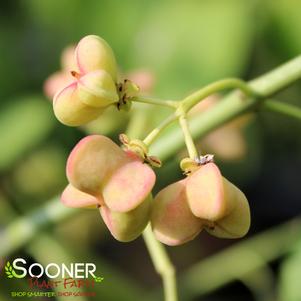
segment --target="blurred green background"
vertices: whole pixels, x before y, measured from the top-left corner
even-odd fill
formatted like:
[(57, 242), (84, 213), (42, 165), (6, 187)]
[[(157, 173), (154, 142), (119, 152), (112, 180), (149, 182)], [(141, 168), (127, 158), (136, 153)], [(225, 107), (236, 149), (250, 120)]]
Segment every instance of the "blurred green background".
[[(3, 234), (8, 224), (46, 203), (60, 193), (66, 184), (65, 162), (69, 152), (79, 139), (90, 132), (91, 128), (74, 129), (63, 126), (54, 118), (51, 103), (43, 94), (43, 83), (49, 75), (60, 69), (60, 54), (67, 45), (74, 44), (87, 34), (97, 34), (107, 40), (115, 52), (120, 69), (124, 74), (137, 70), (147, 70), (153, 74), (155, 82), (151, 95), (164, 98), (180, 98), (208, 83), (226, 77), (239, 77), (249, 80), (271, 69), (301, 53), (301, 2), (297, 0), (191, 0), (184, 1), (105, 0), (16, 0), (0, 2), (0, 230)], [(246, 125), (238, 129), (245, 144), (245, 151), (237, 158), (217, 157), (224, 175), (244, 191), (249, 199), (252, 215), (252, 228), (245, 241), (264, 230), (272, 228), (299, 215), (301, 208), (300, 170), (301, 166), (301, 123), (285, 117), (259, 111)], [(54, 223), (38, 234), (27, 245), (2, 260), (12, 259), (19, 256), (43, 263), (64, 261), (95, 262), (105, 281), (96, 288), (98, 300), (141, 300), (142, 295), (151, 300), (160, 300), (160, 280), (155, 273), (141, 238), (129, 244), (121, 244), (114, 240), (105, 228), (97, 211), (83, 210), (61, 223)], [(301, 301), (300, 282), (301, 277), (301, 227), (296, 230), (300, 238), (295, 240), (290, 251), (261, 266), (264, 270), (256, 270), (234, 281), (218, 284), (221, 278), (227, 278), (235, 266), (251, 259), (238, 251), (230, 266), (223, 262), (211, 262), (206, 270), (218, 271), (213, 276), (204, 274), (194, 276), (200, 281), (200, 290), (193, 295), (184, 286), (182, 300), (262, 300)], [(202, 233), (196, 240), (183, 246), (168, 249), (181, 277), (185, 277), (185, 271), (199, 262), (241, 242), (220, 240)], [(156, 191), (182, 176), (176, 164), (181, 158), (176, 156), (167, 162), (158, 176)], [(8, 300), (9, 291), (28, 289), (26, 282), (6, 279), (2, 271), (0, 283), (0, 300)], [(277, 96), (279, 100), (298, 105), (301, 101), (301, 84), (299, 82)], [(97, 131), (116, 138), (117, 134), (125, 131), (128, 115), (117, 126), (98, 125)], [(155, 125), (165, 113), (148, 116), (149, 123)], [(92, 299), (77, 297), (78, 301)], [(214, 147), (224, 147), (217, 142)], [(268, 243), (262, 247), (269, 249)]]

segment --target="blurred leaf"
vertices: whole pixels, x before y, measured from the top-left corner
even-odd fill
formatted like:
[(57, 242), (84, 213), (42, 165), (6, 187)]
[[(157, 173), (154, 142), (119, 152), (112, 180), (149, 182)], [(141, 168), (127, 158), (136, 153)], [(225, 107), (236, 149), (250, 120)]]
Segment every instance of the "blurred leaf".
[(56, 123), (49, 103), (44, 100), (34, 96), (35, 97), (25, 97), (11, 102), (0, 111), (0, 130), (1, 128), (0, 137), (1, 144), (0, 153), (0, 171), (8, 168), (25, 153), (46, 138), (49, 133)]
[(74, 0), (71, 2), (68, 0), (62, 0), (58, 1), (48, 0), (43, 1), (35, 0), (27, 0), (22, 2), (23, 8), (27, 13), (30, 17), (30, 19), (37, 23), (37, 24), (49, 29), (53, 30), (53, 29), (65, 32), (71, 31), (75, 24), (75, 21), (79, 16), (84, 1), (78, 0)]
[(57, 145), (51, 144), (47, 144), (47, 146), (39, 149), (29, 154), (22, 163), (21, 161), (13, 171), (11, 180), (13, 193), (19, 197), (16, 198), (20, 201), (17, 201), (20, 207), (25, 207), (24, 210), (27, 209), (32, 205), (36, 205), (42, 201), (40, 200), (46, 200), (61, 192), (66, 184), (65, 169), (67, 154)]
[(159, 4), (150, 16), (146, 26), (140, 26), (135, 41), (135, 48), (131, 55), (138, 66), (147, 66), (157, 74), (158, 90), (168, 96), (178, 96), (198, 87), (202, 84), (227, 76), (239, 76), (246, 65), (250, 53), (254, 27), (253, 10), (252, 2), (235, 0), (223, 1), (214, 0), (208, 1), (197, 1), (193, 0), (178, 2), (170, 0)]
[[(68, 240), (68, 244), (72, 244), (73, 248), (77, 248), (78, 242), (80, 241), (82, 246), (88, 249), (91, 248), (91, 245), (95, 244), (99, 241), (104, 240), (108, 234), (105, 226), (100, 220), (99, 210), (91, 210), (87, 209), (81, 211), (75, 218), (71, 218), (63, 223), (56, 225), (54, 234), (57, 238), (61, 238), (63, 240)], [(94, 235), (90, 234), (98, 232)]]
[(107, 108), (101, 116), (97, 119), (92, 121), (87, 124), (82, 126), (86, 133), (91, 134), (97, 134), (108, 135), (108, 136), (120, 131), (123, 131), (130, 116), (130, 112), (121, 111), (117, 111), (116, 107), (112, 105), (112, 107)]
[[(0, 25), (0, 35), (1, 43), (0, 50), (1, 64), (0, 83), (1, 81), (0, 97), (2, 98), (13, 93), (17, 89), (21, 89), (24, 87), (26, 78), (24, 74), (21, 69), (21, 59), (18, 51), (18, 47), (16, 47), (18, 38), (18, 31), (12, 26), (8, 26), (8, 24)], [(6, 99), (1, 99), (2, 104)]]
[(272, 0), (267, 1), (269, 5), (268, 7), (272, 16), (273, 23), (271, 23), (270, 34), (268, 36), (273, 44), (273, 50), (279, 48), (283, 51), (290, 56), (294, 56), (300, 54), (301, 50), (301, 28), (300, 24), (301, 16), (301, 4), (300, 0), (280, 0), (276, 1)]
[(244, 140), (246, 144), (246, 153), (242, 157), (235, 160), (225, 160), (222, 158), (216, 160), (223, 171), (225, 177), (230, 179), (239, 186), (243, 186), (247, 185), (250, 181), (254, 180), (259, 175), (262, 170), (263, 150), (263, 141), (262, 132), (258, 120), (254, 118), (241, 130)]
[(75, 43), (82, 37), (89, 34), (96, 34), (101, 36), (106, 39), (113, 48), (116, 53), (119, 62), (127, 63), (127, 54), (131, 49), (133, 36), (137, 30), (137, 24), (140, 25), (145, 16), (150, 11), (146, 8), (155, 4), (150, 1), (144, 0), (129, 0), (125, 1), (121, 0), (112, 1), (108, 0), (92, 0), (88, 1), (74, 0), (71, 2), (68, 0), (46, 0), (42, 1), (36, 0), (27, 0), (22, 2), (24, 9), (28, 15), (30, 21), (34, 23), (35, 27), (40, 27), (43, 32), (47, 31), (47, 38), (54, 34), (59, 41), (59, 47), (57, 43), (48, 45), (52, 48), (60, 47), (63, 41), (68, 44)]
[(300, 301), (301, 299), (300, 278), (301, 280), (301, 249), (299, 245), (299, 250), (295, 253), (285, 260), (281, 266), (280, 272), (279, 295), (279, 301)]
[(83, 5), (80, 18), (81, 22), (77, 28), (77, 32), (83, 35), (94, 33), (100, 35), (106, 39), (113, 48), (121, 68), (132, 68), (131, 64), (130, 57), (137, 34), (139, 30), (145, 23), (147, 17), (151, 15), (153, 7), (161, 7), (161, 2), (157, 0), (152, 1), (144, 0), (126, 0), (128, 1), (118, 0), (113, 1), (107, 0), (91, 0), (89, 1), (82, 1)]
[(5, 224), (10, 222), (13, 218), (15, 216), (14, 212), (11, 207), (8, 200), (5, 197), (0, 190), (0, 227), (4, 226)]

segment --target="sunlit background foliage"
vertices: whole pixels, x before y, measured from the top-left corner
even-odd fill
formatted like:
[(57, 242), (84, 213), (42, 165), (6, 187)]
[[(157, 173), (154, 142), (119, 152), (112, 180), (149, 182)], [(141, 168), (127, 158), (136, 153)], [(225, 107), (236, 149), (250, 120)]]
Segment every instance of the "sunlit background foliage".
[[(87, 129), (67, 128), (54, 119), (51, 103), (43, 94), (43, 85), (46, 78), (60, 67), (60, 54), (65, 46), (76, 43), (82, 37), (88, 34), (100, 35), (109, 42), (114, 51), (123, 74), (142, 69), (153, 73), (155, 80), (152, 95), (167, 98), (180, 98), (203, 85), (225, 77), (239, 77), (249, 80), (301, 53), (301, 2), (297, 0), (189, 0), (185, 1), (109, 0), (17, 0), (0, 2), (0, 226), (2, 230), (15, 219), (35, 209), (58, 195), (66, 185), (65, 162), (70, 150), (80, 138), (87, 134)], [(300, 122), (285, 117), (260, 112), (241, 129), (246, 148), (242, 155), (230, 159), (216, 158), (224, 174), (246, 193), (249, 200), (252, 214), (252, 228), (245, 240), (264, 230), (274, 227), (299, 215), (301, 208), (301, 187), (300, 183), (301, 149)], [(121, 244), (112, 238), (104, 226), (97, 211), (83, 210), (75, 216), (59, 224), (54, 224), (36, 235), (25, 247), (11, 254), (9, 258), (20, 256), (43, 263), (66, 261), (91, 261), (97, 264), (98, 272), (105, 278), (104, 282), (96, 287), (99, 300), (141, 300), (141, 294), (146, 296), (160, 290), (160, 281), (154, 271), (141, 238), (129, 244)], [(206, 294), (199, 292), (193, 300), (270, 300), (293, 301), (301, 300), (300, 286), (301, 272), (301, 234), (291, 252), (266, 264), (264, 271), (258, 270), (224, 286), (215, 286), (216, 276), (205, 281), (207, 274), (197, 275), (200, 283), (207, 283)], [(185, 270), (201, 260), (241, 242), (215, 239), (204, 233), (192, 242), (182, 246), (168, 249), (177, 267), (180, 280), (185, 276)], [(165, 163), (157, 184), (156, 190), (182, 175), (176, 164), (181, 157), (175, 156)], [(12, 290), (27, 289), (27, 282), (7, 280), (1, 273), (0, 296), (6, 296)], [(279, 95), (279, 99), (299, 105), (301, 100), (301, 86), (300, 82)], [(117, 134), (125, 130), (127, 115), (123, 124), (113, 127), (111, 119), (97, 130), (116, 139)], [(227, 277), (229, 264), (221, 262), (218, 267), (221, 277)], [(149, 112), (147, 119), (155, 125), (163, 115)], [(238, 252), (231, 265), (242, 265), (245, 260)], [(192, 300), (188, 291), (180, 300)], [(264, 274), (259, 283), (254, 280)], [(151, 301), (161, 297), (150, 297)]]

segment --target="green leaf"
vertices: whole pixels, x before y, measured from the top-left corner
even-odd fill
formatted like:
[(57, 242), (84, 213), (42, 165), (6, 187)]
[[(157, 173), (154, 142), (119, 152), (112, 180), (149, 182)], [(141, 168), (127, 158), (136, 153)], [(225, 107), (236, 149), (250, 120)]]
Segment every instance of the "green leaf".
[(202, 1), (189, 0), (176, 2), (172, 1), (161, 1), (147, 21), (145, 26), (141, 25), (136, 43), (132, 53), (133, 58), (138, 66), (145, 66), (157, 74), (156, 82), (160, 93), (169, 97), (180, 97), (189, 90), (199, 88), (201, 84), (229, 76), (238, 76), (242, 74), (250, 55), (253, 36), (254, 25), (252, 1), (248, 2), (238, 0), (218, 1), (220, 0)]
[(280, 0), (276, 1), (267, 1), (270, 12), (272, 17), (272, 21), (270, 24), (269, 33), (266, 35), (272, 44), (273, 50), (281, 50), (290, 56), (300, 55), (301, 49), (301, 38), (300, 40), (301, 32), (300, 20), (301, 18), (301, 4), (300, 0)]
[(298, 251), (286, 259), (281, 266), (280, 271), (279, 295), (279, 301), (300, 301), (301, 299), (300, 281), (301, 277), (301, 250)]
[(95, 282), (102, 282), (104, 279), (104, 277), (96, 277), (94, 278)]
[(0, 171), (8, 168), (17, 160), (21, 158), (23, 154), (32, 149), (36, 145), (46, 138), (50, 131), (55, 126), (55, 121), (50, 103), (41, 98), (35, 97), (26, 97), (12, 101), (5, 107), (0, 110), (0, 139), (1, 143), (0, 152)]
[(12, 278), (14, 277), (12, 273), (14, 271), (12, 266), (11, 265), (9, 261), (8, 261), (5, 266), (5, 273), (6, 273), (8, 278)]
[(48, 199), (55, 193), (60, 193), (65, 185), (65, 174), (66, 154), (64, 150), (61, 146), (47, 143), (46, 144), (33, 150), (29, 155), (24, 156), (24, 159), (15, 166), (10, 178), (11, 182), (10, 183), (16, 196), (16, 206), (25, 212), (32, 209), (31, 208), (39, 205), (41, 199)]
[[(69, 0), (53, 1), (47, 1), (29, 0), (24, 3), (24, 7), (31, 20), (38, 22), (38, 26), (43, 28), (45, 30), (50, 29), (63, 30), (64, 32), (68, 32), (72, 31), (72, 27), (76, 19), (80, 17), (80, 13), (82, 12), (85, 7), (83, 4), (80, 7), (81, 1), (77, 0), (72, 1), (72, 5), (68, 5), (70, 4)], [(69, 12), (67, 15), (61, 7), (69, 7)], [(56, 18), (56, 22), (53, 22), (54, 18)], [(61, 27), (65, 24), (64, 28)], [(83, 22), (80, 19), (79, 22)]]

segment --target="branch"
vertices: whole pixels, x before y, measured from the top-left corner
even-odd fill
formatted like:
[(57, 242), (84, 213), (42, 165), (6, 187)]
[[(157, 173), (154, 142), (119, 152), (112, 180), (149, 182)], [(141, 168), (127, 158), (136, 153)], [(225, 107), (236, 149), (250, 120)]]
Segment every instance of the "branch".
[[(263, 101), (263, 98), (268, 98), (272, 95), (282, 90), (301, 78), (301, 56), (299, 56), (294, 59), (266, 74), (256, 79), (249, 82), (248, 84), (254, 93), (260, 96), (259, 98), (249, 97), (245, 97), (238, 90), (231, 93), (208, 110), (191, 118), (189, 126), (193, 138), (202, 138), (208, 133), (240, 115), (253, 110)], [(184, 147), (181, 130), (179, 128), (175, 128), (166, 135), (163, 134), (156, 142), (155, 140), (150, 149), (153, 154), (159, 157), (163, 161), (169, 158)]]
[(262, 104), (262, 108), (265, 110), (278, 113), (301, 120), (301, 108), (290, 104), (284, 103), (278, 101), (272, 100), (267, 100)]
[(143, 237), (154, 266), (157, 273), (161, 275), (163, 282), (164, 291), (165, 297), (165, 301), (178, 301), (177, 294), (177, 289), (175, 271), (174, 267), (172, 263), (169, 258), (164, 246), (156, 239), (152, 231), (150, 224), (146, 228), (143, 233)]
[(32, 212), (21, 217), (17, 218), (6, 227), (0, 234), (0, 257), (5, 257), (27, 244), (34, 236), (46, 227), (52, 224), (63, 221), (79, 212), (81, 210), (66, 207), (60, 202), (59, 198), (54, 198), (47, 203), (40, 207), (39, 207)]

